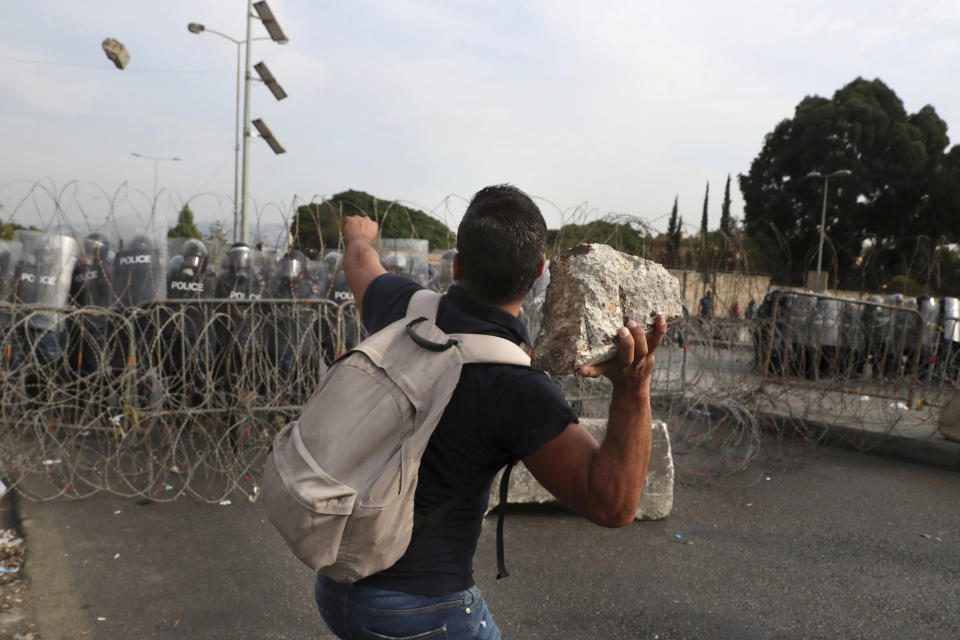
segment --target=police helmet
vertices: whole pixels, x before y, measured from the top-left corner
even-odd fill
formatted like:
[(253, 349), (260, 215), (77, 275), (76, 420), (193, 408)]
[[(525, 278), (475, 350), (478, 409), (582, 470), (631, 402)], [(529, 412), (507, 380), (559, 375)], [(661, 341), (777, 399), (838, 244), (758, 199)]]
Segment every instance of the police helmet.
[(324, 256), (323, 260), (327, 265), (330, 272), (335, 272), (339, 269), (342, 258), (341, 254), (337, 251), (329, 251)]
[(243, 270), (249, 268), (252, 262), (252, 253), (253, 249), (245, 243), (241, 242), (237, 242), (232, 245), (228, 251), (227, 256), (228, 265), (232, 270), (237, 271)]
[(132, 239), (129, 246), (130, 251), (140, 254), (151, 253), (154, 248), (154, 244), (148, 236), (142, 234), (138, 234)]
[(389, 273), (400, 274), (406, 271), (407, 261), (405, 257), (396, 253), (391, 253), (384, 259), (383, 264), (384, 267)]
[(87, 258), (96, 258), (105, 259), (110, 250), (110, 243), (108, 238), (102, 233), (97, 232), (87, 235), (84, 241), (84, 253)]
[(190, 239), (185, 242), (182, 248), (182, 267), (185, 272), (189, 272), (191, 275), (201, 270), (206, 260), (207, 254), (207, 250), (203, 243), (196, 239)]
[(300, 277), (304, 271), (306, 264), (306, 259), (303, 253), (298, 250), (293, 250), (286, 253), (279, 263), (279, 277), (290, 280), (294, 280)]

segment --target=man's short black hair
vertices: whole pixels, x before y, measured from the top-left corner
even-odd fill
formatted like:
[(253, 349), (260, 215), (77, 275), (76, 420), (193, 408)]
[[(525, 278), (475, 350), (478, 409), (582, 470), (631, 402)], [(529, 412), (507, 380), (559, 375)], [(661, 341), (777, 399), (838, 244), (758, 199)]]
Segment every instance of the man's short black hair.
[(528, 195), (512, 185), (497, 185), (484, 188), (473, 197), (458, 228), (457, 243), (461, 268), (461, 283), (474, 298), (486, 304), (499, 305), (522, 299), (530, 289), (537, 277), (546, 243), (546, 224), (539, 209)]

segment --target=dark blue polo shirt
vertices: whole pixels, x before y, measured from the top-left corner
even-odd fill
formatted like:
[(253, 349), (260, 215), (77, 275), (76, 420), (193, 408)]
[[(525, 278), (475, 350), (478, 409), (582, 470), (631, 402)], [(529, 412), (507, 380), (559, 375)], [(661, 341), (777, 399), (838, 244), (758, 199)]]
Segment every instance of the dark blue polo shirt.
[[(427, 596), (439, 596), (473, 587), (472, 562), (488, 501), (492, 481), (498, 470), (511, 460), (521, 460), (558, 435), (577, 417), (558, 389), (544, 374), (525, 367), (494, 364), (472, 364), (463, 366), (460, 380), (422, 457), (415, 497), (415, 513), (424, 517), (455, 496), (467, 494), (463, 501), (451, 508), (440, 521), (415, 533), (404, 556), (393, 566), (361, 581), (375, 587)], [(530, 343), (525, 326), (511, 313), (474, 301), (461, 286), (452, 286), (439, 305), (437, 326), (447, 333), (476, 333), (499, 336), (521, 345)], [(366, 329), (372, 333), (405, 316), (407, 304), (420, 285), (399, 275), (385, 274), (375, 279), (365, 292), (361, 316)]]

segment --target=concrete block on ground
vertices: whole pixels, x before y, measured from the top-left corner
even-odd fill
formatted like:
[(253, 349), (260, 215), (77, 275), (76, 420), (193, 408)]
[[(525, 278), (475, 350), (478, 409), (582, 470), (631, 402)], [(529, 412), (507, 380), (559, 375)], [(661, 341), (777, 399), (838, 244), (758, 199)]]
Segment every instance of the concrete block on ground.
[(553, 375), (571, 374), (584, 365), (604, 362), (615, 357), (618, 349), (617, 332), (629, 318), (650, 327), (656, 314), (664, 315), (669, 324), (683, 319), (679, 281), (658, 263), (619, 252), (603, 244), (582, 244), (553, 257), (550, 264), (550, 280), (543, 308), (543, 322), (533, 350), (532, 365)]
[[(636, 518), (640, 520), (659, 520), (667, 517), (672, 512), (675, 474), (671, 446), (667, 426), (663, 421), (653, 420), (651, 457), (642, 497), (636, 513)], [(554, 497), (538, 483), (522, 464), (517, 464), (511, 473), (508, 496), (508, 503), (541, 503), (557, 501)], [(606, 419), (581, 419), (581, 423), (598, 441), (602, 441), (606, 428)], [(496, 507), (499, 502), (500, 472), (492, 485), (488, 510)]]

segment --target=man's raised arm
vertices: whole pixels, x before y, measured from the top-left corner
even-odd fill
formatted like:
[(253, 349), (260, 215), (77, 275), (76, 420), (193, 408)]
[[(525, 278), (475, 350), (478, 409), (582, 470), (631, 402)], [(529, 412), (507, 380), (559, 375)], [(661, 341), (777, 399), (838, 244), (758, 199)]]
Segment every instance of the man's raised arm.
[(374, 245), (376, 241), (378, 230), (378, 224), (373, 220), (364, 216), (349, 216), (344, 219), (344, 239), (346, 247), (343, 259), (343, 269), (348, 284), (353, 294), (358, 313), (362, 311), (363, 298), (369, 284), (377, 277), (386, 272), (381, 263), (379, 254)]
[(579, 423), (572, 423), (558, 436), (545, 444), (522, 461), (539, 482), (556, 497), (593, 522), (608, 527), (623, 526), (633, 521), (640, 501), (648, 467), (652, 443), (650, 395), (650, 381), (654, 366), (654, 353), (666, 330), (666, 321), (658, 315), (653, 333), (647, 337), (642, 326), (632, 321), (620, 330), (618, 359), (599, 366), (581, 368), (581, 374), (591, 377), (607, 376), (613, 386), (606, 433), (600, 445)]

